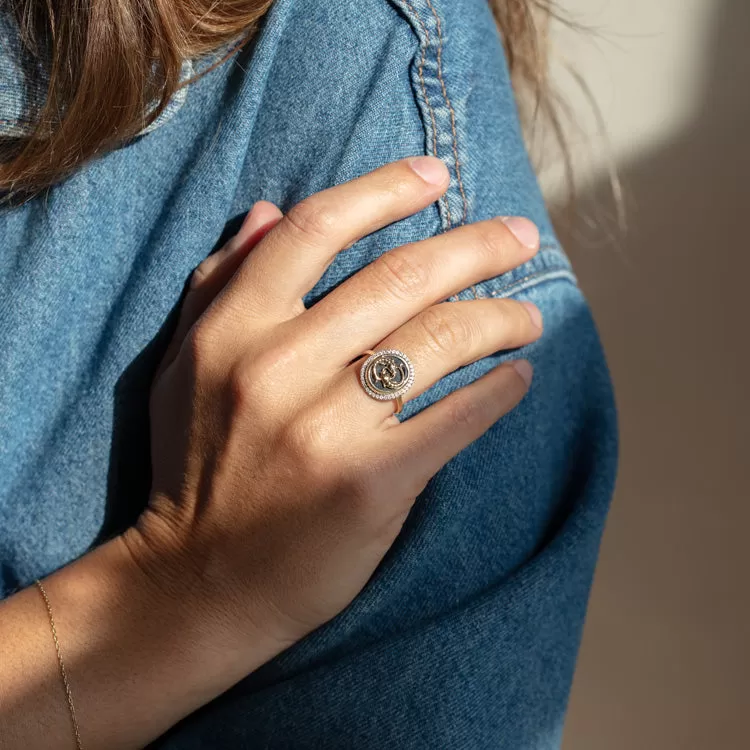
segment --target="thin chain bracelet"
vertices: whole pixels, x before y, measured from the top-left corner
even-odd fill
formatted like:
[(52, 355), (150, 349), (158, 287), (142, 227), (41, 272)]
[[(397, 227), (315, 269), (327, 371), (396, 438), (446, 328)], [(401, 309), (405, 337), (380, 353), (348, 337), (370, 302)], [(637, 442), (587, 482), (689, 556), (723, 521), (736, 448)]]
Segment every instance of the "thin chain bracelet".
[(45, 603), (48, 614), (51, 629), (57, 656), (60, 671), (67, 699), (68, 706), (71, 719), (76, 746), (76, 750), (83, 750), (78, 723), (73, 701), (72, 694), (63, 660), (54, 622), (50, 601), (44, 588), (40, 580), (36, 580), (35, 582)]

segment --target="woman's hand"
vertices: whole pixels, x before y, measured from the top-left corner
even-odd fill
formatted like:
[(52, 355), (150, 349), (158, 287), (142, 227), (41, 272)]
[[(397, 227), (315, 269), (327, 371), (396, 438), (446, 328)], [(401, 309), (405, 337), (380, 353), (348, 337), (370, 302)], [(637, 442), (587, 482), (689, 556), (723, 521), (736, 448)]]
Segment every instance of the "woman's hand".
[(283, 216), (271, 203), (259, 202), (229, 245), (197, 268), (174, 340), (154, 384), (151, 401), (153, 490), (149, 508), (126, 538), (136, 559), (161, 586), (200, 594), (213, 627), (231, 635), (236, 648), (260, 629), (279, 643), (279, 651), (342, 611), (363, 587), (397, 535), (416, 497), (438, 469), (522, 400), (532, 373), (526, 361), (502, 365), (402, 423), (393, 415), (394, 403), (370, 398), (359, 383), (360, 355), (367, 349), (395, 348), (404, 351), (415, 365), (416, 379), (406, 398), (412, 398), (455, 369), (497, 351), (525, 345), (541, 336), (541, 317), (535, 306), (503, 298), (445, 302), (446, 298), (476, 282), (507, 271), (531, 258), (538, 247), (538, 232), (528, 219), (494, 219), (467, 226), (389, 251), (345, 281), (308, 310), (301, 301), (338, 253), (374, 230), (425, 208), (447, 189), (449, 174), (440, 160), (426, 157), (399, 161), (305, 199)]
[[(339, 250), (380, 227), (426, 207), (447, 188), (448, 175), (440, 161), (429, 159), (397, 162), (303, 200), (284, 217), (271, 203), (258, 202), (235, 238), (198, 268), (152, 394), (153, 493), (137, 525), (44, 578), (85, 747), (123, 750), (142, 747), (340, 611), (358, 594), (395, 538), (417, 495), (440, 467), (518, 403), (527, 389), (531, 368), (524, 362), (502, 365), (400, 424), (392, 402), (372, 399), (358, 382), (364, 349), (401, 348), (413, 361), (417, 377), (406, 397), (414, 397), (452, 370), (498, 350), (527, 344), (542, 334), (536, 307), (502, 299), (442, 302), (460, 289), (513, 268), (533, 255), (539, 238), (531, 222), (520, 219), (485, 221), (387, 252), (306, 310), (301, 301)], [(47, 611), (36, 587), (28, 587), (0, 603), (0, 736), (9, 747), (40, 748), (75, 746)]]

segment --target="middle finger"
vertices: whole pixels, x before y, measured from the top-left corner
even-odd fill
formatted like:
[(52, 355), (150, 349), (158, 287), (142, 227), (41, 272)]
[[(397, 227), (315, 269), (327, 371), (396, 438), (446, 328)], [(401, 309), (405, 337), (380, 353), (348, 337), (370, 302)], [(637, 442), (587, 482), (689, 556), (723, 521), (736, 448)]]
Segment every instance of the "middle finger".
[[(296, 319), (295, 324), (305, 343), (306, 353), (315, 361), (324, 360), (329, 367), (343, 367), (355, 357), (373, 346), (424, 309), (479, 281), (497, 276), (529, 260), (538, 250), (539, 236), (535, 226), (528, 219), (514, 218), (510, 224), (507, 219), (497, 218), (462, 226), (418, 242), (399, 247), (384, 254), (344, 282)], [(528, 244), (519, 241), (519, 234)]]

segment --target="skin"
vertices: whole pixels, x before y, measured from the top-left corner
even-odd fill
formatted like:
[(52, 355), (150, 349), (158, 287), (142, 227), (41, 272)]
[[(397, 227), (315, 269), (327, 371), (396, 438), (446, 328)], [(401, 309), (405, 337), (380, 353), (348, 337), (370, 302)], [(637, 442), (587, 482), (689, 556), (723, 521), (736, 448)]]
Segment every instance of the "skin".
[[(195, 271), (176, 332), (155, 379), (151, 395), (153, 486), (149, 505), (136, 526), (44, 579), (73, 692), (84, 748), (140, 748), (344, 609), (363, 587), (397, 535), (416, 497), (442, 466), (520, 402), (528, 388), (532, 368), (524, 361), (501, 365), (400, 424), (392, 402), (370, 399), (357, 380), (364, 349), (399, 348), (410, 355), (417, 377), (405, 399), (413, 398), (451, 371), (494, 352), (527, 344), (541, 336), (541, 315), (533, 305), (503, 298), (445, 302), (451, 294), (528, 261), (538, 249), (538, 233), (529, 220), (500, 218), (468, 225), (389, 251), (337, 287), (308, 310), (301, 301), (339, 251), (377, 229), (427, 207), (447, 190), (449, 175), (440, 160), (426, 157), (398, 161), (301, 201), (284, 216), (272, 203), (257, 202), (234, 238)], [(75, 746), (46, 611), (39, 592), (32, 586), (0, 603), (0, 732), (5, 748), (71, 748)]]

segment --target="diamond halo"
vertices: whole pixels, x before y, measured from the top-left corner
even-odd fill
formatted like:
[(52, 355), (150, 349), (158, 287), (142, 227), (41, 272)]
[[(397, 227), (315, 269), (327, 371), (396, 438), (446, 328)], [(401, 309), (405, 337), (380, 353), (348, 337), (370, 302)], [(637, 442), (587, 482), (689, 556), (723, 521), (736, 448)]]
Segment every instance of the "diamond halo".
[(365, 391), (373, 398), (379, 400), (391, 400), (404, 395), (412, 386), (414, 382), (414, 367), (407, 355), (396, 349), (387, 349), (374, 352), (364, 361), (360, 370), (360, 381)]

